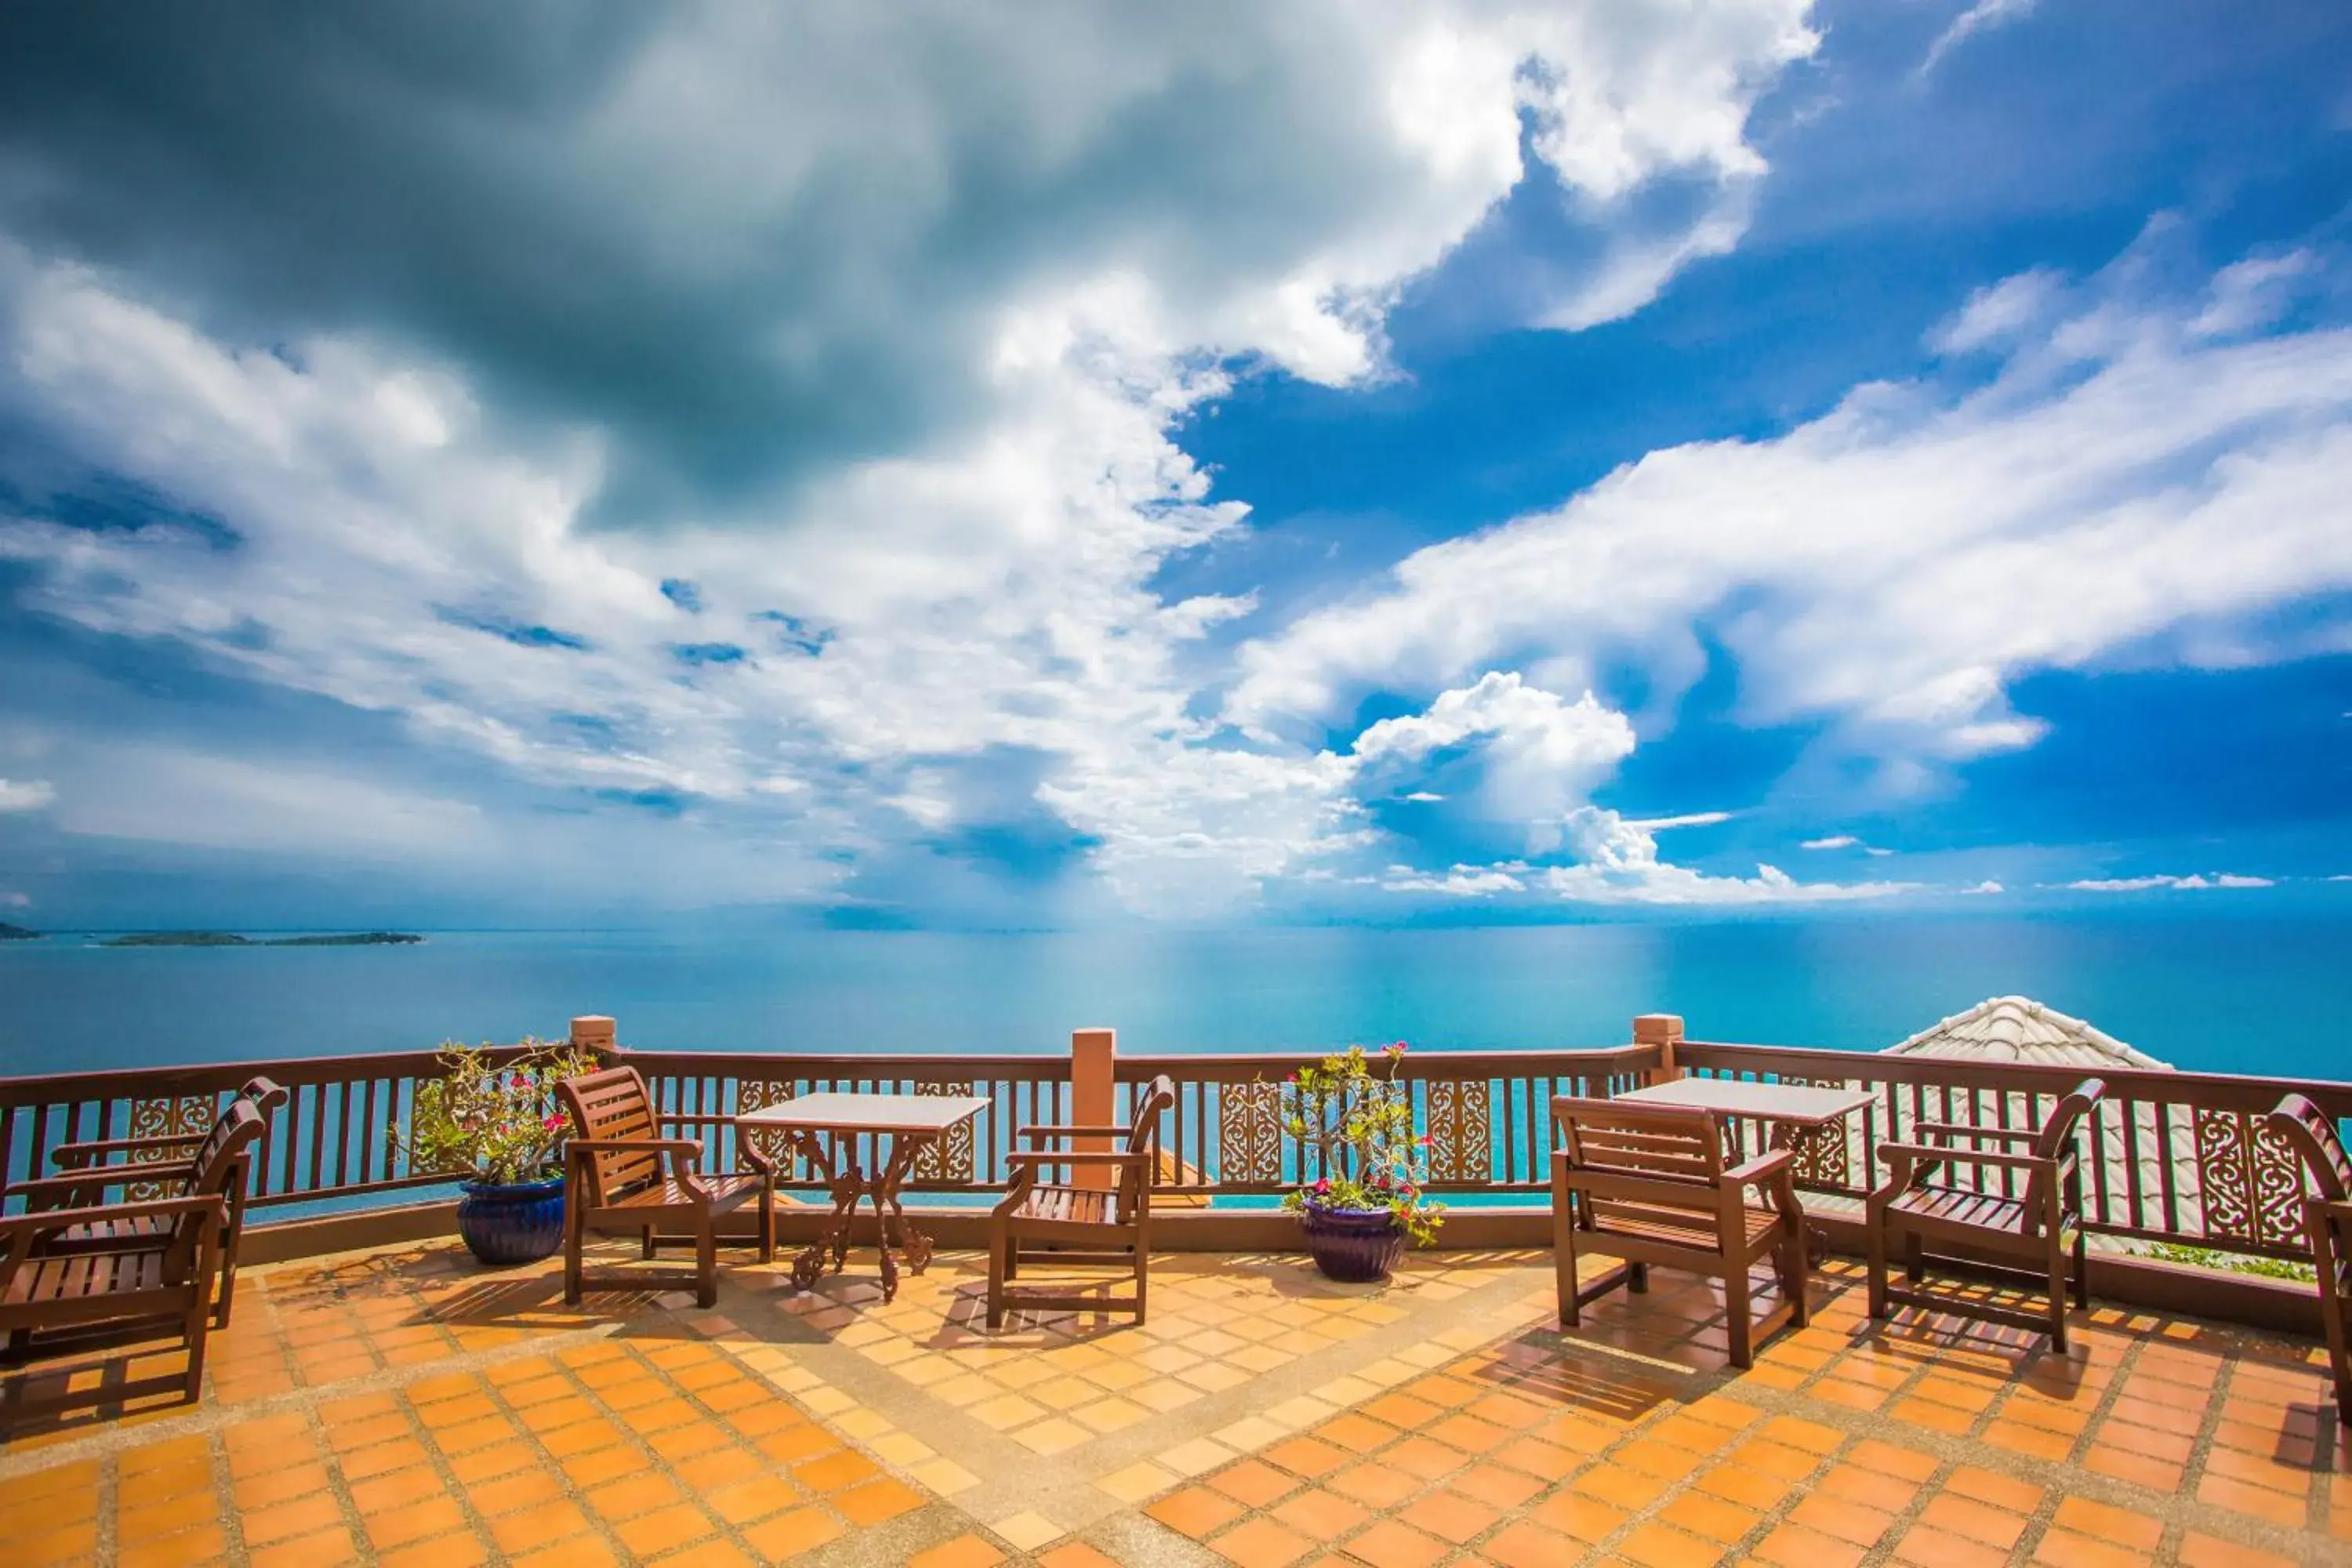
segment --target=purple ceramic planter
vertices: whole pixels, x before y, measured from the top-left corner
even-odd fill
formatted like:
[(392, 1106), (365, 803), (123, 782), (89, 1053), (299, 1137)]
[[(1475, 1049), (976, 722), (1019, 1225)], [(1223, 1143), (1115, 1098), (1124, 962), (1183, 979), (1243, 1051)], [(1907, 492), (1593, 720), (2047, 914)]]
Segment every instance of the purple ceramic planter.
[(1408, 1237), (1390, 1209), (1356, 1210), (1320, 1206), (1309, 1202), (1300, 1215), (1310, 1255), (1320, 1271), (1334, 1281), (1361, 1283), (1388, 1279)]

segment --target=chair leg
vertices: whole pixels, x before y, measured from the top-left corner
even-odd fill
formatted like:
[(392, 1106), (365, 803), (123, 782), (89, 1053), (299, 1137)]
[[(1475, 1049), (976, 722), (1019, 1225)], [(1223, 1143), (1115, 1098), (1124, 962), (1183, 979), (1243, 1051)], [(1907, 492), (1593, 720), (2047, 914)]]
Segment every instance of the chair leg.
[(583, 1298), (583, 1214), (575, 1194), (567, 1194), (564, 1253), (564, 1301), (567, 1306), (579, 1306)]
[(1868, 1313), (1874, 1320), (1884, 1320), (1891, 1315), (1888, 1283), (1887, 1235), (1886, 1215), (1882, 1212), (1866, 1216), (1865, 1234), (1867, 1276)]
[(2074, 1301), (2078, 1309), (2087, 1311), (2090, 1305), (2087, 1283), (2087, 1234), (2078, 1226), (2074, 1248)]
[(1631, 1293), (1646, 1293), (1648, 1287), (1648, 1267), (1645, 1263), (1628, 1262), (1628, 1289)]
[(212, 1310), (207, 1292), (197, 1287), (194, 1302), (186, 1318), (184, 1334), (187, 1352), (185, 1394), (191, 1405), (200, 1401), (208, 1331), (211, 1324)]
[(697, 1278), (697, 1305), (706, 1310), (716, 1306), (718, 1289), (716, 1243), (715, 1232), (711, 1216), (706, 1212), (698, 1216), (696, 1236)]
[(1906, 1234), (1906, 1269), (1907, 1281), (1914, 1286), (1924, 1283), (1925, 1272), (1924, 1239), (1920, 1233), (1914, 1231)]
[(1579, 1300), (1576, 1229), (1571, 1219), (1556, 1225), (1555, 1258), (1559, 1318), (1563, 1329), (1580, 1328), (1580, 1306)]
[(1005, 1238), (1003, 1263), (1003, 1275), (1005, 1279), (1009, 1280), (1018, 1278), (1019, 1253), (1017, 1237), (1009, 1236)]
[(1000, 1229), (991, 1236), (986, 1304), (986, 1326), (992, 1330), (1002, 1327), (1004, 1314), (1004, 1286), (1008, 1274), (1006, 1263), (1011, 1239)]
[(2067, 1281), (2066, 1253), (2053, 1243), (2048, 1267), (2049, 1314), (2053, 1349), (2062, 1354), (2067, 1351), (2066, 1314), (2070, 1293)]
[(646, 1260), (653, 1260), (656, 1256), (656, 1245), (654, 1227), (649, 1225), (643, 1227), (641, 1233), (641, 1258)]
[(1745, 1370), (1752, 1366), (1751, 1288), (1748, 1266), (1735, 1263), (1724, 1279), (1730, 1362), (1734, 1367)]
[(1810, 1319), (1808, 1297), (1809, 1280), (1809, 1261), (1803, 1224), (1801, 1220), (1792, 1228), (1791, 1234), (1776, 1253), (1783, 1298), (1790, 1303), (1792, 1323), (1799, 1327), (1806, 1326)]

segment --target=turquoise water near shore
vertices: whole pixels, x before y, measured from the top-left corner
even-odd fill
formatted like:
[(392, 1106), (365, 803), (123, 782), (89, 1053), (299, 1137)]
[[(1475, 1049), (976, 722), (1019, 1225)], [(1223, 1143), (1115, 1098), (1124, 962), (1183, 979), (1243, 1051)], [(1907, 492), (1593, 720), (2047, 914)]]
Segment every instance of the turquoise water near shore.
[(1059, 1052), (1072, 1026), (1114, 1026), (1131, 1052), (1305, 1050), (1403, 1037), (1421, 1048), (1573, 1047), (1621, 1043), (1636, 1012), (1680, 1012), (1695, 1037), (1874, 1050), (1993, 994), (2029, 994), (2186, 1069), (2352, 1078), (2352, 919), (2050, 914), (2020, 918), (1845, 920), (1458, 929), (1288, 929), (999, 934), (828, 931), (437, 932), (419, 947), (101, 950), (75, 936), (0, 944), (0, 1074), (422, 1048), (443, 1040), (559, 1035), (574, 1013), (614, 1014), (627, 1043), (647, 1048), (846, 1052)]

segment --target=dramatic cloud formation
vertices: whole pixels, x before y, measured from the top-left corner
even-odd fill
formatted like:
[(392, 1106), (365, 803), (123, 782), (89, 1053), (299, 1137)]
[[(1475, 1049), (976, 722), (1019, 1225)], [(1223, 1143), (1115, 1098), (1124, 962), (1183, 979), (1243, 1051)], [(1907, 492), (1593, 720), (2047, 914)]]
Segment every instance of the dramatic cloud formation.
[[(1034, 921), (1428, 905), (1806, 905), (1969, 887), (1999, 865), (1805, 883), (1772, 866), (1790, 847), (1891, 855), (1884, 812), (1954, 790), (1970, 763), (2032, 751), (2051, 728), (2016, 692), (2048, 671), (2244, 667), (2351, 649), (2352, 337), (2326, 301), (2339, 264), (2324, 241), (2233, 252), (2186, 290), (2153, 263), (2163, 225), (2100, 274), (2051, 263), (1952, 286), (1913, 368), (1759, 429), (1717, 412), (1465, 523), (1374, 518), (1317, 567), (1260, 572), (1283, 534), (1217, 467), (1207, 433), (1271, 387), (1353, 407), (1432, 397), (1391, 333), (1516, 244), (1509, 333), (1601, 340), (1748, 243), (1825, 35), (1804, 1), (1113, 6), (940, 3), (880, 8), (249, 8), (122, 25), (89, 8), (17, 7), (0, 22), (0, 632), (94, 701), (18, 691), (0, 701), (0, 852), (223, 855), (533, 889), (567, 906), (595, 883), (667, 905), (753, 900)], [(1801, 734), (1806, 810), (1774, 814), (1771, 780), (1655, 769), (1692, 693), (1722, 690), (1732, 726)], [(2028, 7), (1989, 0), (1950, 20), (1928, 61)], [(179, 679), (244, 719), (210, 732), (173, 699)]]

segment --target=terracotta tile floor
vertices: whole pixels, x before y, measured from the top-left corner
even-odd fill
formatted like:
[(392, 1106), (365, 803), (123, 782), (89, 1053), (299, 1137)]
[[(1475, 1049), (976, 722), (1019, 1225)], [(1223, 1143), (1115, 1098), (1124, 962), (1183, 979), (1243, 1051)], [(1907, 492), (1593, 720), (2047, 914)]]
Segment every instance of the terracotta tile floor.
[(1422, 1254), (1386, 1289), (1329, 1286), (1295, 1257), (1172, 1256), (1155, 1261), (1150, 1324), (1065, 1314), (981, 1329), (979, 1258), (948, 1253), (885, 1307), (865, 1265), (802, 1294), (775, 1268), (731, 1265), (716, 1310), (672, 1296), (603, 1294), (564, 1310), (552, 1268), (483, 1273), (438, 1243), (248, 1271), (232, 1330), (215, 1339), (205, 1403), (30, 1415), (26, 1402), (169, 1368), (175, 1352), (116, 1349), (46, 1360), (0, 1380), (0, 1563), (809, 1563), (1294, 1564), (1323, 1568), (1749, 1562), (1822, 1568), (1856, 1563), (2352, 1563), (2352, 1466), (2315, 1347), (2187, 1321), (2095, 1310), (2063, 1358), (2011, 1331), (1912, 1316), (1873, 1332), (1850, 1266), (1817, 1277), (1813, 1326), (1773, 1340), (1747, 1374), (1725, 1367), (1719, 1297), (1662, 1270), (1646, 1297), (1612, 1296), (1568, 1339), (1552, 1324), (1549, 1258), (1529, 1254)]

